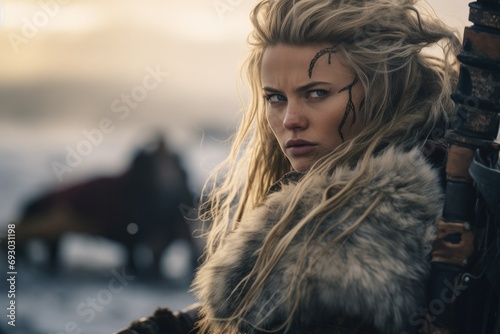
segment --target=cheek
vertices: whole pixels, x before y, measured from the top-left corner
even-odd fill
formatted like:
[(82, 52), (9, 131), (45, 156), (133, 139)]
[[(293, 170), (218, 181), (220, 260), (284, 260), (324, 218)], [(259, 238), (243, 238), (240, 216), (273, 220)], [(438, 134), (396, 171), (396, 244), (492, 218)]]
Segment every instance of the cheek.
[(350, 132), (350, 137), (356, 136), (363, 130), (365, 126), (364, 124), (363, 117), (361, 117), (361, 111), (362, 101), (361, 103), (362, 97), (358, 95), (358, 98), (354, 99), (353, 100), (355, 107), (355, 111), (356, 119), (353, 125), (352, 122), (352, 115), (348, 118), (350, 119), (348, 122), (350, 126), (352, 123), (352, 127), (349, 126)]
[[(339, 128), (346, 113), (346, 108), (348, 104), (348, 93), (344, 93), (344, 95), (338, 95), (338, 98), (324, 108), (321, 113), (318, 114), (320, 115), (316, 120), (318, 128), (319, 127), (324, 139), (330, 143), (334, 143), (337, 144), (342, 142), (339, 132)], [(354, 114), (351, 110), (346, 118), (342, 127), (342, 132), (345, 139), (351, 138), (353, 136), (358, 134), (363, 127), (362, 123), (359, 116), (360, 104), (360, 92), (353, 92), (353, 102), (355, 106)], [(354, 115), (355, 112), (356, 122), (352, 123)]]
[(266, 112), (266, 115), (267, 121), (273, 133), (274, 133), (276, 137), (280, 131), (280, 130), (282, 123), (281, 119), (279, 117), (276, 113), (272, 113)]
[(356, 136), (362, 131), (364, 127), (362, 123), (362, 122), (359, 117), (358, 117), (356, 121), (353, 125), (351, 129), (350, 130), (350, 135), (351, 137)]
[(345, 113), (345, 105), (338, 104), (331, 107), (327, 109), (320, 113), (316, 119), (316, 123), (318, 127), (320, 127), (323, 131), (323, 133), (330, 132), (331, 134), (336, 133), (343, 117)]

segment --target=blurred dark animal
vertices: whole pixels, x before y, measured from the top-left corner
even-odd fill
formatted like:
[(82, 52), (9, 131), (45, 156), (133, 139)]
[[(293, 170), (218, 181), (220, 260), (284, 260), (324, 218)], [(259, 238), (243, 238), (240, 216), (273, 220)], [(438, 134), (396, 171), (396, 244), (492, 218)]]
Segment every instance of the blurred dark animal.
[(190, 207), (193, 203), (193, 196), (187, 185), (187, 175), (180, 163), (177, 155), (169, 151), (163, 140), (159, 140), (153, 148), (140, 150), (135, 156), (128, 170), (121, 175), (114, 177), (102, 177), (46, 194), (34, 200), (27, 205), (20, 223), (16, 227), (16, 242), (19, 251), (31, 239), (40, 239), (48, 244), (50, 263), (55, 267), (59, 251), (59, 243), (64, 234), (71, 232), (88, 234), (105, 237), (123, 244), (128, 252), (128, 264), (132, 270), (141, 266), (134, 259), (134, 250), (138, 244), (147, 246), (153, 254), (154, 268), (152, 274), (160, 274), (159, 261), (164, 250), (175, 240), (182, 239), (187, 241), (191, 249), (193, 270), (196, 265), (198, 253), (191, 231), (180, 207)]

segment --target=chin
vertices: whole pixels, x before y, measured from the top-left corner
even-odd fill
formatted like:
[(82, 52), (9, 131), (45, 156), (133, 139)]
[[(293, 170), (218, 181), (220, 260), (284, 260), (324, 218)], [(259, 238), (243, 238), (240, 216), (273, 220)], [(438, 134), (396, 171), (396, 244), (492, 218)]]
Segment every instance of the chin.
[(307, 164), (301, 163), (303, 164), (298, 163), (300, 164), (292, 164), (293, 169), (294, 171), (303, 173), (308, 171), (312, 165), (313, 164)]

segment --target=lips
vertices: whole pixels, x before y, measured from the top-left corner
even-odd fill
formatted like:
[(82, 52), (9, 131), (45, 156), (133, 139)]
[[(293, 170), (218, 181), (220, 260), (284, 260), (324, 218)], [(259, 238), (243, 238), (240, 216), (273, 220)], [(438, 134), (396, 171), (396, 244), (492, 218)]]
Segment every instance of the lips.
[(285, 144), (286, 151), (290, 154), (295, 155), (304, 155), (308, 154), (312, 152), (317, 149), (317, 144), (301, 139), (289, 139)]

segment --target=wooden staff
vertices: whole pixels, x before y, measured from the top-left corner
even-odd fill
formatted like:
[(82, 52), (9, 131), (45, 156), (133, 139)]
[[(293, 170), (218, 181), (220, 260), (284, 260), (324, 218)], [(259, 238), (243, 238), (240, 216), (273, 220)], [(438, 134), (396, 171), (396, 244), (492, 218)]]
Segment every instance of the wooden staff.
[(500, 173), (497, 168), (499, 145), (495, 140), (499, 130), (500, 100), (500, 0), (479, 0), (470, 4), (469, 20), (475, 25), (465, 28), (463, 47), (458, 59), (461, 63), (458, 87), (452, 97), (456, 103), (456, 113), (452, 128), (446, 136), (450, 146), (446, 168), (447, 180), (445, 203), (432, 256), (433, 265), (431, 296), (428, 313), (433, 326), (446, 329), (452, 333), (500, 333), (500, 232)]

